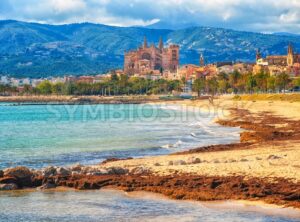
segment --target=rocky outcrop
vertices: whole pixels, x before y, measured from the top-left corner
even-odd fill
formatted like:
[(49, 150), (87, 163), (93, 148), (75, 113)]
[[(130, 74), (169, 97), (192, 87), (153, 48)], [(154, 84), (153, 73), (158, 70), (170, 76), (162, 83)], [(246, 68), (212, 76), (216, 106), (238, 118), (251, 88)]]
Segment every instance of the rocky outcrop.
[(201, 163), (201, 162), (200, 158), (193, 157), (189, 157), (187, 161), (187, 164), (197, 164)]
[(55, 183), (47, 182), (43, 184), (43, 185), (37, 188), (40, 190), (42, 190), (53, 189), (57, 187)]
[(149, 168), (142, 166), (141, 167), (137, 167), (132, 169), (130, 172), (131, 174), (136, 175), (145, 175), (151, 173), (151, 170)]
[(124, 168), (118, 167), (111, 167), (106, 169), (108, 172), (108, 174), (117, 175), (124, 175), (128, 173), (129, 171), (129, 170)]
[(41, 172), (44, 177), (47, 177), (56, 176), (57, 172), (55, 167), (51, 166), (48, 167), (43, 169)]
[(4, 172), (4, 176), (9, 176), (14, 177), (20, 179), (22, 179), (27, 178), (32, 176), (32, 171), (29, 169), (25, 167), (17, 167), (13, 168), (10, 168), (5, 170)]
[(71, 175), (71, 171), (68, 169), (62, 167), (58, 167), (56, 170), (56, 174), (58, 175), (65, 176), (63, 177)]
[[(248, 200), (261, 200), (270, 203), (296, 207), (300, 209), (300, 184), (284, 179), (276, 179), (272, 182), (262, 178), (246, 178), (239, 176), (218, 177), (216, 176), (203, 176), (184, 174), (178, 174), (171, 176), (161, 176), (152, 174), (151, 169), (142, 166), (134, 168), (130, 170), (118, 167), (104, 168), (96, 168), (90, 167), (78, 166), (69, 168), (53, 167), (49, 167), (39, 171), (30, 170), (26, 168), (19, 167), (12, 169), (4, 170), (4, 177), (0, 178), (0, 190), (5, 191), (25, 188), (24, 181), (32, 188), (37, 188), (41, 190), (53, 189), (59, 186), (74, 188), (80, 190), (100, 189), (104, 187), (108, 187), (120, 189), (127, 191), (149, 191), (163, 194), (172, 198), (179, 199), (186, 199), (207, 201), (210, 200), (229, 200), (227, 199), (237, 200), (241, 199)], [(177, 164), (184, 164), (197, 163), (200, 161), (192, 157), (186, 162), (179, 161)], [(30, 177), (30, 182), (27, 181)]]
[(30, 187), (32, 186), (32, 182), (31, 177), (32, 179), (33, 174), (31, 170), (25, 167), (17, 167), (13, 168), (7, 169), (4, 171), (4, 177), (9, 178), (14, 178), (16, 179), (16, 183), (20, 188), (25, 187)]

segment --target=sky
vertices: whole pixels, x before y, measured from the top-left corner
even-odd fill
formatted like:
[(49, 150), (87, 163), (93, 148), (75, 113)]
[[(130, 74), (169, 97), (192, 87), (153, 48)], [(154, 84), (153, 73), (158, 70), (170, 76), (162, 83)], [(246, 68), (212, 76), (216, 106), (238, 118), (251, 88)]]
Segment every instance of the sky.
[(179, 28), (189, 26), (204, 26), (228, 28), (239, 30), (251, 31), (267, 33), (280, 32), (288, 32), (300, 34), (300, 0), (155, 0), (52, 0), (0, 0), (0, 20), (6, 19), (53, 24), (59, 24), (89, 22), (118, 26), (147, 26), (158, 22), (169, 28)]

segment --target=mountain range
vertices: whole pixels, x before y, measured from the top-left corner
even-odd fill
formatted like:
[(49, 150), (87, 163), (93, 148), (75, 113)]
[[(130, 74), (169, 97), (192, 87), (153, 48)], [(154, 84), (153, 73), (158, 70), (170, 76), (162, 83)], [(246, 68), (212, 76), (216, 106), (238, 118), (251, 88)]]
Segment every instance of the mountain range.
[(295, 49), (300, 49), (300, 36), (296, 35), (289, 35), (285, 33), (267, 34), (237, 31), (227, 29), (204, 27), (191, 27), (177, 30), (163, 29), (157, 29), (149, 27), (116, 27), (98, 24), (87, 23), (60, 25), (53, 25), (23, 22), (11, 20), (2, 20), (0, 23), (0, 75), (9, 75), (19, 77), (42, 77), (51, 76), (96, 74), (105, 73), (111, 69), (122, 68), (123, 64), (124, 52), (130, 50), (135, 49), (142, 44), (145, 35), (150, 43), (158, 44), (159, 38), (162, 37), (165, 44), (173, 43), (180, 45), (180, 64), (199, 64), (199, 55), (203, 54), (207, 63), (222, 61), (241, 61), (254, 62), (256, 49), (260, 49), (264, 55), (275, 54), (286, 54), (288, 44), (292, 43)]

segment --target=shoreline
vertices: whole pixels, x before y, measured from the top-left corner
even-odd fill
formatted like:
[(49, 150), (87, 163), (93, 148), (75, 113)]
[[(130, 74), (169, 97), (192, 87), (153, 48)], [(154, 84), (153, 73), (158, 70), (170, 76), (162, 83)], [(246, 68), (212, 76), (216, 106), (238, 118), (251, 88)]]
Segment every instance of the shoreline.
[[(106, 168), (124, 170), (121, 174), (117, 173), (102, 175), (88, 175), (82, 174), (64, 177), (58, 174), (45, 178), (39, 178), (37, 185), (49, 184), (62, 185), (79, 189), (99, 189), (108, 187), (130, 191), (150, 191), (156, 193), (161, 193), (169, 197), (177, 199), (212, 200), (258, 200), (267, 203), (274, 203), (280, 206), (290, 206), (300, 210), (300, 189), (299, 178), (289, 178), (287, 173), (280, 172), (283, 162), (288, 160), (278, 152), (282, 149), (284, 153), (292, 154), (294, 150), (290, 151), (289, 143), (299, 145), (300, 141), (298, 124), (300, 125), (298, 120), (282, 117), (269, 113), (254, 113), (249, 111), (251, 109), (236, 109), (227, 109), (233, 114), (217, 121), (219, 124), (230, 127), (240, 127), (246, 130), (241, 133), (241, 142), (234, 144), (211, 146), (173, 154), (156, 158), (152, 157), (128, 160), (111, 161), (91, 168), (95, 170)], [(222, 160), (211, 162), (202, 162), (202, 159), (210, 153), (215, 155), (230, 154), (235, 155), (240, 152), (253, 152), (246, 155), (252, 156), (260, 150), (266, 152), (266, 157), (260, 160), (256, 159), (250, 160), (246, 158), (236, 162), (229, 163)], [(255, 169), (255, 164), (263, 164), (265, 168), (264, 162), (271, 165), (255, 178), (255, 173), (259, 173), (259, 169)], [(217, 171), (221, 168), (227, 171), (226, 167), (231, 164), (233, 169), (229, 167), (228, 171), (232, 171), (233, 175), (224, 175)], [(214, 172), (209, 172), (199, 173), (202, 166), (212, 168)], [(173, 164), (160, 163), (162, 158), (168, 159), (174, 158)], [(291, 166), (295, 173), (300, 175), (298, 165)], [(249, 170), (241, 168), (234, 172), (234, 167), (239, 167), (251, 166)], [(194, 157), (194, 163), (187, 164), (189, 157)], [(197, 192), (200, 188), (207, 191), (203, 193)], [(274, 190), (276, 183), (278, 186), (278, 190)], [(231, 189), (238, 187), (233, 193)], [(194, 182), (201, 179), (202, 183)], [(273, 170), (271, 176), (268, 170)], [(155, 186), (152, 181), (158, 181)], [(267, 147), (265, 150), (258, 146)], [(178, 190), (179, 194), (174, 196), (174, 195)], [(175, 160), (180, 161), (175, 165)], [(274, 193), (279, 194), (276, 198)], [(283, 168), (288, 169), (284, 164)], [(58, 179), (58, 183), (53, 181)], [(234, 180), (236, 184), (231, 184)], [(201, 160), (200, 164), (197, 158)]]
[[(290, 218), (300, 218), (300, 210), (296, 208), (290, 207), (284, 207), (273, 204), (267, 204), (261, 201), (234, 200), (212, 201), (201, 201), (185, 200), (185, 202), (190, 202), (194, 204), (198, 204), (212, 209), (227, 210), (237, 210), (241, 212), (250, 212), (261, 213), (266, 215), (277, 216), (282, 216)], [(152, 198), (166, 200), (174, 200), (169, 198), (163, 195), (155, 193), (143, 191), (133, 191), (135, 192), (125, 193), (128, 197), (139, 198), (139, 197), (148, 198)], [(103, 189), (103, 191), (116, 191), (109, 189)], [(180, 202), (183, 200), (175, 200), (176, 201)]]
[[(32, 95), (28, 96), (0, 96), (0, 103), (18, 103), (24, 105), (63, 105), (86, 104), (92, 104), (90, 105), (99, 104), (138, 104), (149, 103), (153, 102), (154, 103), (162, 101), (158, 96), (147, 96), (143, 95), (139, 96), (105, 96), (107, 97), (99, 96), (60, 96), (50, 95), (46, 96), (40, 95)], [(173, 101), (178, 101), (181, 99), (177, 99)]]
[[(242, 212), (257, 213), (265, 215), (283, 217), (294, 219), (300, 218), (300, 209), (292, 207), (287, 207), (279, 206), (275, 204), (267, 204), (262, 201), (233, 200), (209, 201), (183, 200), (172, 199), (163, 194), (155, 193), (147, 191), (138, 191), (126, 192), (126, 191), (114, 188), (104, 188), (100, 190), (88, 190), (94, 192), (114, 192), (112, 193), (120, 192), (120, 194), (128, 198), (141, 199), (159, 200), (166, 201), (173, 201), (179, 204), (183, 202), (192, 204), (199, 205), (199, 207), (204, 207), (210, 209), (214, 209), (224, 211), (229, 211), (233, 210), (235, 211)], [(14, 191), (10, 191), (9, 194), (13, 192), (16, 196), (19, 195), (24, 195), (36, 192), (53, 192), (57, 193), (62, 192), (62, 193), (69, 192), (88, 192), (85, 190), (78, 190), (73, 188), (61, 187), (57, 187), (57, 188), (39, 191), (35, 189), (26, 189)], [(0, 195), (8, 193), (6, 192), (0, 192)]]

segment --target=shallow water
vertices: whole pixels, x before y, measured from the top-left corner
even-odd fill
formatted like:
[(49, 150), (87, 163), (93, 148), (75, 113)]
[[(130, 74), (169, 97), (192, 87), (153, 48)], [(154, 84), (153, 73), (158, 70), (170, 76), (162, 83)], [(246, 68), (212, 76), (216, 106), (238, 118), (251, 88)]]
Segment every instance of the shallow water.
[[(90, 221), (150, 221), (174, 221), (178, 222), (197, 221), (213, 222), (217, 221), (230, 222), (293, 222), (299, 221), (299, 218), (290, 218), (286, 216), (275, 216), (267, 215), (257, 212), (247, 212), (242, 210), (238, 211), (231, 209), (218, 209), (200, 203), (181, 201), (177, 201), (146, 196), (142, 197), (138, 196), (133, 197), (125, 195), (125, 193), (116, 191), (90, 191), (78, 192), (74, 191), (58, 192), (46, 191), (48, 192), (30, 192), (0, 193), (0, 221), (6, 221), (11, 222), (20, 221), (30, 221), (34, 222), (47, 221)], [(273, 210), (279, 212), (281, 210)]]
[(93, 164), (112, 157), (136, 157), (140, 156), (165, 154), (204, 145), (238, 142), (240, 129), (223, 127), (213, 123), (214, 114), (178, 106), (152, 105), (37, 105), (27, 105), (15, 106), (11, 104), (0, 104), (0, 168), (4, 168), (22, 165), (34, 168), (38, 168), (50, 165), (68, 165), (77, 163), (88, 164)]

